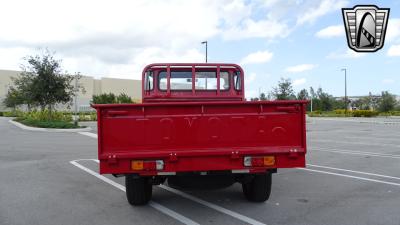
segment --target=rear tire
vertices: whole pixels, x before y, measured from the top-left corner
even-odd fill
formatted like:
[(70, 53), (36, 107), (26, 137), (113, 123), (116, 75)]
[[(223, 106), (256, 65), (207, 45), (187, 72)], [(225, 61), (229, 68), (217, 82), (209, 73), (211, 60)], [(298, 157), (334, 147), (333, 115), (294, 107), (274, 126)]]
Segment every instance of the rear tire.
[(262, 202), (267, 201), (269, 197), (271, 192), (272, 177), (271, 173), (267, 172), (266, 174), (256, 174), (249, 182), (243, 183), (242, 184), (243, 193), (248, 200), (254, 202)]
[(138, 206), (139, 205), (143, 205), (147, 204), (150, 200), (152, 196), (152, 185), (149, 181), (149, 178), (141, 177), (136, 176), (127, 174), (125, 177), (126, 189), (126, 194), (128, 202), (132, 205)]

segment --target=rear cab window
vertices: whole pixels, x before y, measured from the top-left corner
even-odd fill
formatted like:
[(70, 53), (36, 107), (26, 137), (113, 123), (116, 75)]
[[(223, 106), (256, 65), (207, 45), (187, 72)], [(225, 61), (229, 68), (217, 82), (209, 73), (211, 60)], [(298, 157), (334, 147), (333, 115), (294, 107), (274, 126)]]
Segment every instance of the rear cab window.
[[(213, 71), (196, 71), (195, 74), (194, 86), (196, 91), (217, 90), (217, 84), (218, 86), (217, 77), (217, 72)], [(184, 90), (191, 91), (192, 89), (192, 70), (186, 71), (171, 71), (170, 86), (171, 91), (186, 91)], [(229, 73), (226, 71), (220, 71), (220, 91), (229, 90), (230, 84)], [(161, 71), (158, 76), (158, 80), (159, 88), (162, 92), (167, 90), (167, 71)]]

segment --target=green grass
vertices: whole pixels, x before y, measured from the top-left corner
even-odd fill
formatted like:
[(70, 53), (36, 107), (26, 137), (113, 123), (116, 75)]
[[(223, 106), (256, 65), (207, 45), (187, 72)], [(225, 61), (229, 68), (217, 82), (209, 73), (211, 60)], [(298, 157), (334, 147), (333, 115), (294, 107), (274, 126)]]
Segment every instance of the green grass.
[(83, 128), (82, 126), (78, 126), (72, 123), (73, 122), (61, 121), (43, 121), (28, 119), (19, 117), (19, 118), (14, 119), (14, 120), (23, 124), (27, 126), (43, 128), (51, 128), (68, 129), (79, 128)]

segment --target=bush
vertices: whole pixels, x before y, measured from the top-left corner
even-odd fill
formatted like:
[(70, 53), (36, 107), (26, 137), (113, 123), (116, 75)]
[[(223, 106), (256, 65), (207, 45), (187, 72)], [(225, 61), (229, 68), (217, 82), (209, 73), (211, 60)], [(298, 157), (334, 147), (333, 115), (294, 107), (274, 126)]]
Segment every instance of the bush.
[(1, 117), (4, 116), (4, 112), (0, 111), (0, 115)]
[(97, 119), (97, 113), (95, 112), (80, 112), (78, 115), (79, 122), (80, 121), (96, 121)]
[(91, 114), (90, 113), (90, 117), (91, 121), (97, 121), (97, 112), (95, 112)]
[(344, 115), (346, 112), (346, 110), (344, 109), (338, 109), (334, 110), (335, 114), (343, 115), (342, 114)]
[(400, 116), (400, 111), (391, 111), (387, 112), (380, 112), (379, 115), (382, 116)]
[(316, 111), (310, 112), (307, 114), (311, 117), (317, 117), (321, 116), (322, 112), (318, 110)]
[(12, 115), (18, 117), (14, 120), (19, 122), (28, 126), (38, 127), (45, 128), (57, 128), (66, 129), (75, 128), (79, 128), (81, 127), (72, 123), (72, 113), (68, 112), (61, 112), (44, 110), (42, 111), (38, 111), (34, 110), (36, 111), (27, 112), (15, 111)]
[(7, 111), (3, 112), (3, 116), (6, 117), (20, 117), (24, 115), (24, 112), (23, 112), (19, 110), (16, 110), (12, 111)]
[(25, 118), (24, 119), (40, 121), (58, 121), (71, 122), (72, 120), (72, 115), (70, 114), (66, 114), (62, 112), (54, 111), (42, 110), (44, 111), (33, 111), (24, 113), (22, 116), (18, 116), (21, 117)]
[(94, 95), (93, 94), (91, 103), (96, 104), (113, 104), (117, 102), (116, 97), (113, 93), (105, 93), (103, 94), (98, 95)]
[(400, 111), (392, 111), (390, 112), (392, 116), (400, 116)]
[(359, 110), (347, 111), (347, 114), (346, 111), (343, 109), (336, 109), (338, 110), (322, 112), (318, 110), (307, 114), (311, 117), (374, 117), (380, 115), (377, 111), (365, 110)]
[(377, 111), (367, 110), (356, 110), (352, 111), (353, 118), (354, 117), (374, 117), (378, 115), (379, 113)]
[(130, 98), (127, 94), (123, 93), (121, 93), (117, 98), (117, 102), (120, 103), (133, 103), (132, 98)]
[(94, 95), (93, 94), (91, 103), (94, 104), (115, 104), (130, 103), (134, 103), (134, 102), (131, 97), (130, 98), (127, 94), (123, 93), (117, 96), (115, 94), (111, 93), (105, 93), (103, 94), (98, 95)]

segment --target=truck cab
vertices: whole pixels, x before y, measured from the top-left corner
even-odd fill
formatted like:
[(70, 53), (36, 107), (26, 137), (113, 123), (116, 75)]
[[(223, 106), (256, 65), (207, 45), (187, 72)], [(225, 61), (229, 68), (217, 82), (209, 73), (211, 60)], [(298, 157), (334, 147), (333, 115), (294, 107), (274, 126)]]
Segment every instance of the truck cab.
[(142, 94), (143, 102), (175, 102), (208, 101), (244, 101), (244, 86), (243, 71), (240, 66), (233, 64), (222, 64), (200, 63), (196, 64), (180, 63), (173, 64), (152, 64), (144, 68), (142, 76)]

